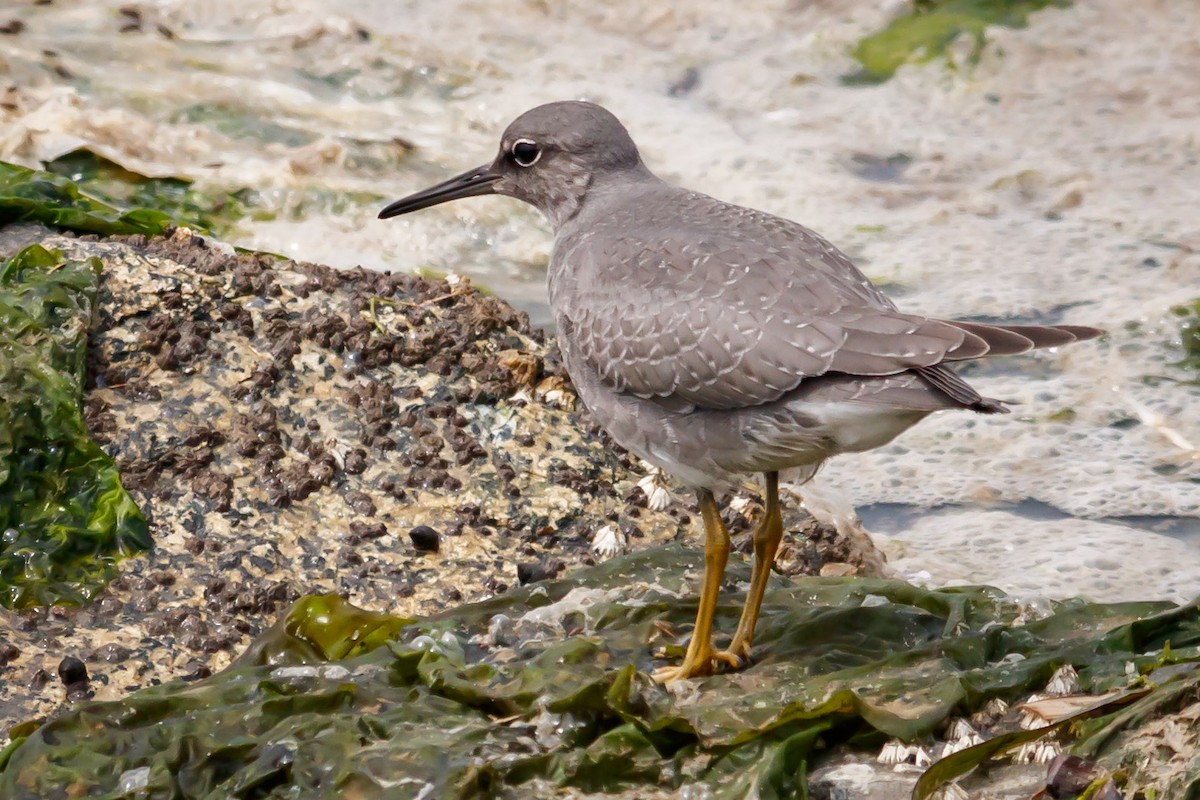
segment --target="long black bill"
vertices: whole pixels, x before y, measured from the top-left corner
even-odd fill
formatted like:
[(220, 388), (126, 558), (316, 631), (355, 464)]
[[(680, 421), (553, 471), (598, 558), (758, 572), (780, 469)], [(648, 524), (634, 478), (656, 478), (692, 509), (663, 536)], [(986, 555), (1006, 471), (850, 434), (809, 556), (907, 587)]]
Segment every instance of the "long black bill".
[(416, 211), (456, 199), (481, 195), (494, 194), (493, 185), (502, 177), (491, 171), (491, 163), (468, 171), (428, 188), (391, 203), (378, 213), (378, 218), (385, 219)]

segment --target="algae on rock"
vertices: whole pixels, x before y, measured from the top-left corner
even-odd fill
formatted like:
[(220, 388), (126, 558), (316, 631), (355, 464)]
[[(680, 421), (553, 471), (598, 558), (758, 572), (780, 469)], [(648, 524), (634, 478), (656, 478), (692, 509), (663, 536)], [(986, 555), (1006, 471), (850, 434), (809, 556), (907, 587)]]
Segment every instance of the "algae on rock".
[(986, 43), (986, 29), (993, 25), (1015, 28), (1026, 27), (1030, 13), (1049, 6), (1065, 7), (1070, 5), (1070, 0), (914, 0), (912, 13), (894, 19), (885, 29), (862, 39), (851, 54), (862, 65), (859, 71), (843, 78), (849, 84), (876, 84), (890, 79), (899, 67), (912, 60), (925, 63), (945, 54), (953, 41), (962, 34), (973, 38), (972, 61), (977, 61)]
[(13, 606), (87, 601), (109, 580), (115, 558), (150, 547), (146, 520), (121, 485), (115, 464), (88, 435), (81, 412), (87, 335), (95, 300), (100, 266), (98, 260), (70, 261), (35, 244), (0, 265), (0, 532), (0, 605)]
[(1172, 313), (1181, 320), (1179, 329), (1180, 345), (1183, 357), (1173, 365), (1193, 373), (1194, 377), (1185, 381), (1189, 383), (1200, 384), (1200, 298), (1192, 302), (1171, 308)]

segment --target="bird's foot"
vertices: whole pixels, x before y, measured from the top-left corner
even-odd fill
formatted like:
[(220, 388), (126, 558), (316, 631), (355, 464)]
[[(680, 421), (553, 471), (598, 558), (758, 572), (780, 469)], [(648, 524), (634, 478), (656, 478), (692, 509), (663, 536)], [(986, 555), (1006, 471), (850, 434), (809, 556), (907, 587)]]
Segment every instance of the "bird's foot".
[(703, 660), (697, 660), (693, 663), (685, 662), (677, 666), (666, 666), (655, 670), (651, 675), (652, 680), (665, 686), (680, 680), (685, 680), (697, 677), (705, 677), (713, 674), (714, 670), (711, 657)]
[(750, 649), (748, 643), (734, 643), (728, 650), (714, 651), (710, 649), (705, 654), (693, 656), (690, 650), (681, 665), (664, 667), (655, 670), (651, 676), (654, 681), (664, 685), (679, 680), (710, 676), (723, 666), (731, 670), (741, 670), (750, 664)]

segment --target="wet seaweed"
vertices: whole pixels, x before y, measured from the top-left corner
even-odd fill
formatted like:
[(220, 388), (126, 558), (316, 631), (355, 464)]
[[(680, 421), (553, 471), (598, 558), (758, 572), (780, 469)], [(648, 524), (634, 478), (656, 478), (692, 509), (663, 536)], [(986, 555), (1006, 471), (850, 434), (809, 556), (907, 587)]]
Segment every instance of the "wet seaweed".
[(150, 543), (146, 521), (121, 484), (115, 464), (89, 436), (81, 413), (87, 334), (96, 297), (100, 267), (99, 260), (72, 261), (34, 244), (0, 265), (0, 532), (0, 604), (11, 607), (86, 602), (114, 575), (116, 558), (147, 549)]
[(1179, 339), (1182, 356), (1178, 361), (1172, 362), (1174, 366), (1192, 373), (1194, 377), (1184, 380), (1185, 383), (1200, 384), (1200, 298), (1190, 303), (1172, 307), (1171, 312), (1180, 319), (1179, 330)]
[(205, 232), (222, 232), (247, 215), (253, 200), (252, 193), (245, 189), (233, 192), (198, 190), (190, 180), (172, 177), (148, 177), (132, 171), (86, 150), (79, 150), (60, 157), (46, 164), (46, 172), (70, 179), (86, 194), (111, 206), (128, 210), (153, 209), (166, 215), (174, 224)]
[(898, 68), (909, 62), (924, 63), (945, 55), (952, 42), (962, 34), (974, 40), (968, 63), (977, 62), (987, 42), (986, 34), (988, 27), (996, 25), (1012, 28), (1022, 28), (1027, 26), (1029, 14), (1050, 6), (1061, 8), (1070, 6), (1070, 0), (915, 0), (912, 13), (896, 18), (884, 29), (861, 40), (852, 52), (852, 56), (861, 64), (861, 69), (844, 77), (843, 82), (853, 85), (868, 85), (881, 83), (890, 79)]
[[(928, 591), (896, 581), (825, 578), (776, 579), (764, 605), (758, 662), (744, 672), (718, 675), (671, 692), (646, 678), (656, 650), (672, 652), (695, 607), (679, 592), (697, 553), (672, 544), (420, 620), (407, 620), (362, 612), (331, 596), (304, 598), (228, 670), (205, 680), (146, 688), (119, 702), (82, 704), (38, 729), (11, 750), (0, 777), (0, 793), (13, 798), (86, 796), (237, 797), (523, 797), (571, 789), (578, 793), (672, 792), (686, 785), (715, 798), (804, 796), (810, 767), (835, 748), (894, 736), (911, 742), (934, 734), (952, 714), (970, 712), (993, 698), (1014, 699), (1041, 686), (1063, 664), (1076, 664), (1084, 692), (1119, 690), (1138, 686), (1136, 709), (1160, 691), (1137, 672), (1200, 661), (1200, 610), (1166, 603), (1057, 603), (1048, 617), (1028, 623), (1019, 604), (987, 586)], [(718, 625), (724, 631), (736, 624), (736, 603), (719, 608)]]
[(150, 235), (162, 233), (174, 225), (170, 215), (162, 211), (145, 208), (122, 211), (84, 194), (74, 182), (62, 176), (42, 171), (37, 171), (0, 161), (0, 226), (21, 221), (37, 222), (72, 231), (104, 235), (127, 234), (143, 234)]

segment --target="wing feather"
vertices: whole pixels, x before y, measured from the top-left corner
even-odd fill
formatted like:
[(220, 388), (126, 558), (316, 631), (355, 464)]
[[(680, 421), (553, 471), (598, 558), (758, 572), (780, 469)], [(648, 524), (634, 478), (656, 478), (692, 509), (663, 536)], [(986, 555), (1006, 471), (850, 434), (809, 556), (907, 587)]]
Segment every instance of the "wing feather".
[(1079, 326), (1001, 326), (940, 320), (901, 312), (841, 252), (815, 233), (793, 222), (672, 188), (671, 195), (648, 204), (622, 203), (598, 218), (581, 221), (578, 231), (560, 232), (551, 262), (551, 303), (563, 331), (569, 331), (572, 348), (612, 388), (679, 407), (722, 409), (752, 406), (776, 400), (810, 378), (828, 374), (887, 376), (914, 369), (933, 387), (971, 408), (987, 402), (942, 363), (993, 354), (1009, 354), (1093, 337), (1099, 331)]

